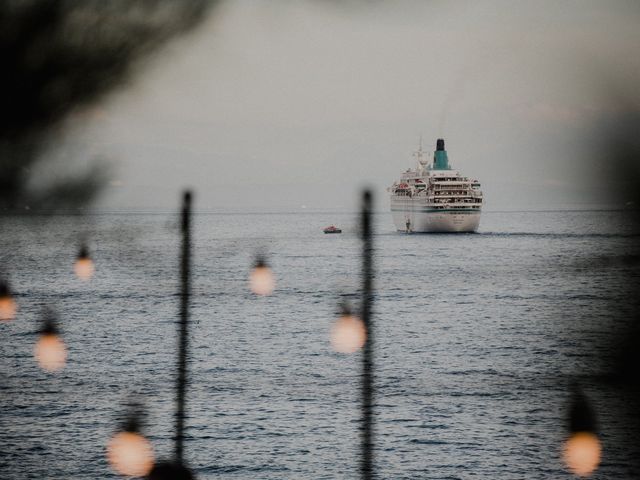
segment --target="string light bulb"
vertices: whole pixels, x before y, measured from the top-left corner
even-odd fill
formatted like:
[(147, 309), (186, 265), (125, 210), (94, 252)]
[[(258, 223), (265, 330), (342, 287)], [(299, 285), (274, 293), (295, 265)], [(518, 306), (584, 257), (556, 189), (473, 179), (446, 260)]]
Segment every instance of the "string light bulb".
[(154, 456), (153, 449), (150, 443), (140, 432), (138, 417), (137, 412), (132, 412), (126, 422), (123, 429), (115, 434), (108, 443), (107, 450), (107, 457), (112, 469), (120, 475), (136, 477), (145, 477), (150, 473), (154, 465)]
[(272, 272), (263, 257), (258, 257), (255, 266), (250, 275), (249, 281), (252, 292), (258, 295), (266, 296), (271, 294), (275, 287), (275, 280)]
[(343, 353), (354, 353), (363, 347), (366, 341), (367, 335), (366, 328), (363, 321), (352, 314), (348, 306), (343, 305), (341, 316), (334, 324), (331, 330), (330, 338), (332, 347), (336, 352)]
[(84, 244), (80, 249), (78, 256), (74, 265), (74, 269), (76, 276), (82, 280), (87, 281), (91, 279), (95, 271), (95, 267), (93, 262), (89, 255), (88, 249)]
[(570, 425), (570, 437), (564, 442), (562, 455), (564, 463), (571, 472), (578, 476), (585, 477), (591, 475), (598, 467), (600, 463), (602, 450), (601, 443), (596, 433), (596, 419), (595, 414), (583, 392), (575, 385), (573, 390), (569, 421)]
[(6, 281), (0, 280), (0, 321), (10, 321), (15, 317), (17, 309), (17, 305), (12, 295), (8, 284)]
[(570, 471), (579, 476), (588, 476), (596, 470), (600, 462), (601, 456), (601, 444), (599, 439), (595, 433), (589, 432), (575, 432), (566, 440), (563, 450), (563, 459)]
[(57, 372), (63, 369), (66, 363), (67, 355), (67, 350), (65, 345), (61, 338), (52, 312), (46, 312), (43, 325), (39, 337), (34, 349), (34, 356), (40, 367), (44, 370), (53, 373)]

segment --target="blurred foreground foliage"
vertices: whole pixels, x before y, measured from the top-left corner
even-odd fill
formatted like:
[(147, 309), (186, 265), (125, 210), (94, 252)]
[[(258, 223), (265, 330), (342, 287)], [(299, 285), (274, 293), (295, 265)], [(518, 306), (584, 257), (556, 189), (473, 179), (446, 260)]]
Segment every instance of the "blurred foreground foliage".
[(51, 210), (81, 206), (95, 197), (104, 181), (105, 167), (97, 164), (85, 171), (59, 177), (34, 180), (35, 171), (45, 160), (44, 151), (60, 132), (64, 120), (72, 113), (87, 109), (130, 78), (140, 61), (156, 51), (170, 40), (192, 29), (201, 22), (215, 2), (203, 0), (83, 0), (8, 0), (0, 3), (0, 61), (2, 65), (0, 79), (0, 211)]

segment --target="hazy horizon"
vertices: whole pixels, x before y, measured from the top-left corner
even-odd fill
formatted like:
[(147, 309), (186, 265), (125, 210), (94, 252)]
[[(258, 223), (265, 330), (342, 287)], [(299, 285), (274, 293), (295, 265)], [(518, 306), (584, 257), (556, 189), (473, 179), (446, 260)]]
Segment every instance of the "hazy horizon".
[(129, 86), (95, 108), (75, 115), (63, 145), (49, 154), (84, 166), (99, 157), (112, 165), (110, 184), (97, 207), (101, 209), (174, 208), (180, 190), (194, 188), (201, 209), (356, 209), (359, 189), (370, 185), (378, 197), (378, 209), (384, 210), (387, 187), (415, 162), (411, 155), (422, 135), (425, 150), (432, 150), (437, 137), (444, 137), (453, 167), (482, 182), (488, 210), (576, 208), (615, 203), (604, 197), (587, 161), (595, 124), (624, 115), (631, 106), (612, 105), (601, 86), (611, 84), (623, 89), (636, 82), (640, 64), (635, 48), (640, 42), (638, 9), (631, 3), (553, 2), (515, 5), (509, 2), (437, 4), (417, 2), (324, 4), (319, 2), (263, 3), (248, 0), (223, 3), (199, 31), (175, 44), (153, 60)]

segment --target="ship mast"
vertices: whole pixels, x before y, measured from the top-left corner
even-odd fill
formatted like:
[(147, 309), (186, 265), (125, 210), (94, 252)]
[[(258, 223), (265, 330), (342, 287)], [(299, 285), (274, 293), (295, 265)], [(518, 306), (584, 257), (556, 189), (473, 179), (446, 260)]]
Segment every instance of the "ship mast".
[(422, 139), (422, 135), (420, 135), (419, 142), (419, 146), (418, 150), (413, 153), (413, 156), (416, 157), (418, 163), (417, 170), (420, 175), (424, 175), (425, 173), (426, 167), (428, 163), (428, 159), (425, 158), (423, 150)]

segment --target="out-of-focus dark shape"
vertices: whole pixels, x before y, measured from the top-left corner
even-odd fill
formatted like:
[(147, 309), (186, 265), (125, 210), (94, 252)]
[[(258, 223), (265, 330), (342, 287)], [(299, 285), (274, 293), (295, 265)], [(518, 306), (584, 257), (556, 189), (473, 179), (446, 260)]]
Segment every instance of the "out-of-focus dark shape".
[(31, 210), (76, 206), (91, 200), (101, 185), (103, 168), (99, 166), (62, 180), (51, 180), (36, 188), (32, 179), (40, 163), (44, 161), (43, 152), (70, 113), (88, 108), (130, 77), (141, 59), (156, 51), (171, 39), (191, 29), (200, 22), (209, 8), (216, 2), (204, 0), (173, 1), (169, 0), (89, 0), (80, 2), (75, 0), (17, 1), (10, 0), (0, 3), (0, 99), (0, 211)]
[(183, 201), (181, 215), (181, 223), (182, 237), (180, 274), (181, 282), (178, 333), (178, 355), (176, 385), (176, 408), (175, 419), (176, 423), (175, 442), (175, 463), (183, 466), (184, 458), (184, 433), (185, 427), (188, 379), (189, 324), (190, 314), (192, 247), (191, 242), (192, 220), (192, 211), (193, 193), (188, 190), (183, 193)]
[(192, 480), (196, 478), (189, 469), (180, 463), (163, 462), (155, 466), (147, 478), (150, 480)]
[(107, 447), (107, 456), (110, 464), (114, 471), (122, 475), (129, 476), (143, 477), (149, 473), (154, 465), (154, 456), (152, 447), (148, 440), (140, 433), (142, 413), (142, 408), (136, 403), (129, 405), (129, 410), (126, 419), (123, 423), (121, 430), (116, 433), (111, 439)]
[(114, 470), (123, 475), (134, 476), (147, 476), (151, 479), (166, 479), (177, 480), (194, 478), (193, 474), (184, 464), (184, 433), (185, 427), (188, 379), (189, 321), (190, 314), (192, 247), (191, 241), (193, 193), (187, 190), (183, 193), (181, 213), (181, 226), (182, 240), (180, 256), (180, 299), (178, 329), (178, 354), (176, 384), (175, 441), (174, 461), (163, 461), (154, 466), (153, 452), (147, 440), (139, 434), (139, 409), (134, 409), (124, 429), (113, 437), (109, 445), (108, 452), (109, 460)]
[(364, 190), (362, 197), (361, 224), (362, 246), (362, 288), (361, 317), (365, 330), (366, 339), (363, 350), (362, 361), (361, 393), (362, 399), (361, 408), (362, 412), (361, 427), (361, 457), (360, 472), (362, 480), (371, 480), (375, 473), (374, 450), (374, 366), (374, 324), (371, 313), (372, 312), (374, 280), (373, 261), (373, 241), (372, 226), (373, 200), (371, 190)]
[(89, 254), (88, 247), (84, 244), (80, 249), (78, 256), (74, 265), (74, 270), (77, 277), (82, 280), (87, 281), (91, 279), (94, 273), (95, 267), (93, 262)]
[(0, 321), (7, 321), (11, 320), (15, 317), (17, 309), (16, 303), (12, 295), (8, 282), (0, 278)]
[(600, 441), (597, 435), (597, 426), (596, 415), (587, 398), (580, 388), (576, 384), (573, 389), (569, 414), (569, 425), (570, 435), (564, 444), (563, 453), (563, 460), (570, 471), (579, 476), (588, 476), (596, 470), (600, 462), (602, 449)]
[(571, 402), (569, 412), (569, 429), (571, 433), (582, 432), (586, 432), (597, 433), (597, 421), (596, 414), (586, 396), (578, 385), (572, 385), (572, 391)]
[[(640, 107), (638, 99), (622, 90), (613, 87), (606, 95), (609, 100), (610, 111), (602, 114), (592, 129), (587, 146), (592, 148), (594, 154), (586, 160), (593, 174), (597, 176), (598, 184), (602, 186), (607, 199), (631, 211), (640, 211), (640, 190), (638, 189), (640, 178)], [(634, 221), (638, 221), (640, 216), (636, 213)]]
[[(606, 123), (605, 135), (601, 140), (598, 151), (601, 155), (602, 164), (609, 164), (604, 175), (616, 189), (614, 193), (616, 200), (625, 207), (630, 229), (637, 235), (640, 231), (640, 107), (632, 98), (628, 98), (618, 91), (612, 103), (623, 112)], [(612, 313), (626, 318), (617, 325), (622, 328), (617, 344), (612, 349), (616, 354), (612, 363), (608, 365), (608, 374), (610, 379), (635, 388), (637, 405), (640, 408), (640, 398), (638, 388), (640, 384), (640, 371), (637, 367), (640, 362), (640, 327), (637, 307), (640, 299), (640, 282), (639, 271), (640, 246), (637, 241), (629, 251), (621, 251), (619, 257), (607, 260), (615, 267), (626, 267), (618, 270), (627, 277), (625, 282), (628, 289), (626, 297), (629, 301), (627, 305), (612, 305)]]
[(590, 351), (598, 352), (596, 367), (600, 374), (583, 380), (623, 401), (607, 407), (607, 417), (616, 419), (616, 423), (625, 426), (624, 433), (607, 439), (607, 452), (624, 452), (626, 460), (613, 456), (609, 461), (629, 461), (629, 478), (636, 478), (640, 471), (640, 442), (636, 439), (640, 428), (640, 370), (637, 366), (640, 362), (640, 251), (640, 108), (636, 89), (609, 84), (605, 86), (602, 97), (608, 99), (609, 111), (603, 113), (591, 130), (587, 144), (593, 155), (585, 158), (586, 165), (603, 188), (610, 202), (618, 205), (624, 218), (627, 231), (626, 240), (611, 254), (595, 257), (589, 265), (582, 265), (603, 278), (616, 276), (615, 284), (624, 286), (622, 291), (615, 292), (617, 297), (607, 301), (608, 317), (606, 327), (612, 334), (602, 335), (595, 345), (586, 339), (581, 339)]
[(34, 349), (34, 356), (39, 365), (42, 369), (51, 373), (55, 373), (63, 369), (66, 363), (67, 353), (66, 347), (60, 336), (55, 317), (53, 311), (47, 310), (44, 314), (43, 325), (40, 331), (39, 338)]

